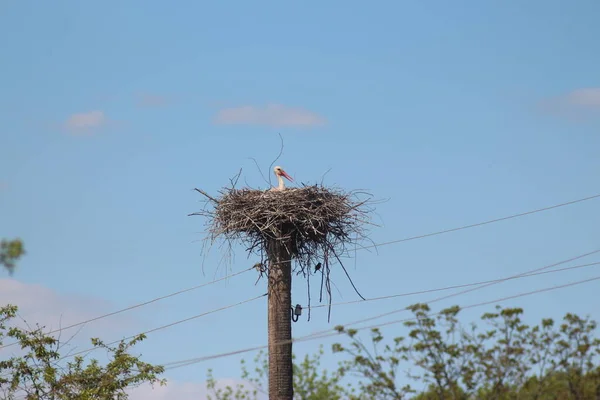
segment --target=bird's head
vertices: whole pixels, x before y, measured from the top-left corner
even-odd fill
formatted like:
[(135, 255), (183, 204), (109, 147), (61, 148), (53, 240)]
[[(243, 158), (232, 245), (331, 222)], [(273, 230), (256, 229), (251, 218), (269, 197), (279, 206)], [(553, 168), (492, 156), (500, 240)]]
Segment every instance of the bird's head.
[(280, 166), (275, 166), (274, 168), (274, 172), (276, 176), (280, 176), (284, 177), (290, 181), (293, 182), (293, 178), (286, 173)]

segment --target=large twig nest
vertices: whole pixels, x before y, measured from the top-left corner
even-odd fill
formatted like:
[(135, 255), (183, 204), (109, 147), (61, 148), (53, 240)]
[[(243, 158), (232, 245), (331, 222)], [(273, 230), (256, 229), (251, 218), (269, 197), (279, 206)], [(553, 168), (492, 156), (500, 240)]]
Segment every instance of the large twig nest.
[(356, 241), (364, 238), (364, 225), (368, 220), (368, 199), (359, 199), (365, 192), (345, 192), (319, 185), (281, 190), (261, 190), (226, 188), (220, 192), (220, 197), (214, 198), (200, 190), (196, 189), (208, 198), (208, 206), (203, 211), (192, 214), (208, 217), (209, 233), (212, 242), (220, 237), (229, 241), (239, 240), (246, 245), (248, 251), (262, 255), (269, 241), (280, 240), (284, 242), (296, 264), (303, 271), (321, 261), (328, 263), (328, 259), (332, 254), (339, 262), (339, 255), (344, 252), (348, 245), (354, 245)]
[(339, 257), (349, 248), (355, 248), (366, 236), (365, 224), (369, 224), (370, 202), (371, 198), (367, 193), (360, 191), (347, 192), (318, 185), (290, 188), (283, 190), (273, 190), (235, 189), (236, 180), (232, 180), (232, 187), (223, 189), (217, 199), (198, 189), (194, 189), (206, 197), (205, 209), (190, 215), (206, 216), (210, 243), (223, 238), (231, 246), (233, 242), (239, 241), (246, 245), (249, 253), (259, 254), (261, 261), (258, 265), (261, 271), (268, 269), (270, 263), (266, 263), (266, 251), (274, 241), (280, 241), (287, 249), (291, 259), (295, 260), (294, 269), (307, 278), (309, 315), (310, 321), (311, 301), (310, 280), (312, 274), (320, 274), (320, 302), (326, 292), (329, 302), (328, 320), (331, 310), (331, 261), (337, 261), (357, 293), (362, 298)]

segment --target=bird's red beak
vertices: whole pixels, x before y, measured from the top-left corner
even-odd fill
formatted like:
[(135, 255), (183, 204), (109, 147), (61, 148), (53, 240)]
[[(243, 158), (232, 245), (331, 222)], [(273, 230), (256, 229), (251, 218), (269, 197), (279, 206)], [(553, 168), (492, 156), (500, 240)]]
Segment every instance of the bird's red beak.
[(281, 170), (281, 175), (290, 181), (293, 182), (293, 178), (287, 174), (284, 170)]

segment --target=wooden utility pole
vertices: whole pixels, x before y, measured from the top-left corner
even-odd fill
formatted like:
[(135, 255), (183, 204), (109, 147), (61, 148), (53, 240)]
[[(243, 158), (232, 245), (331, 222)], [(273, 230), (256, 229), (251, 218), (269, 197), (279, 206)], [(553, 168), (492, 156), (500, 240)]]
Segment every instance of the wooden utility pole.
[(293, 377), (291, 319), (291, 283), (292, 279), (291, 268), (291, 255), (289, 251), (289, 244), (280, 239), (271, 239), (267, 244), (267, 253), (269, 262), (268, 275), (268, 330), (269, 374), (269, 400), (293, 400)]

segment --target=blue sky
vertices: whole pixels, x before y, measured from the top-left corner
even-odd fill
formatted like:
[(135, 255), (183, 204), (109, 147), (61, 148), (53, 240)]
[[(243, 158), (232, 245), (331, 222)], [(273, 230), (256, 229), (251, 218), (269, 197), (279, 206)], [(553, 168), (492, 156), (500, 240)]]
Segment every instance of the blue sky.
[[(24, 285), (39, 285), (57, 296), (56, 316), (88, 303), (79, 313), (107, 312), (205, 282), (252, 265), (240, 247), (230, 264), (219, 264), (222, 254), (217, 247), (202, 255), (203, 219), (186, 216), (201, 206), (195, 186), (214, 194), (241, 168), (248, 185), (265, 187), (251, 157), (255, 157), (265, 171), (279, 150), (279, 132), (285, 140), (284, 154), (278, 162), (299, 182), (316, 182), (330, 169), (324, 183), (351, 189), (366, 189), (386, 203), (379, 204), (371, 239), (380, 242), (451, 228), (597, 194), (600, 107), (598, 1), (586, 0), (567, 4), (563, 1), (493, 2), (315, 2), (168, 2), (134, 0), (126, 2), (4, 2), (0, 16), (0, 44), (4, 54), (0, 66), (0, 151), (0, 236), (24, 238), (28, 251), (13, 279)], [(595, 200), (515, 220), (357, 253), (348, 268), (364, 297), (371, 297), (512, 275), (598, 248), (599, 204)], [(141, 348), (148, 361), (160, 363), (266, 344), (266, 302), (260, 300), (150, 335)], [(87, 327), (87, 336), (105, 334), (107, 341), (259, 295), (265, 290), (252, 274), (247, 274), (131, 312), (130, 326), (105, 331)], [(504, 303), (523, 306), (532, 320), (572, 311), (600, 318), (590, 301), (597, 291), (597, 282)], [(301, 335), (429, 299), (424, 295), (334, 308), (331, 325), (323, 308), (294, 325), (294, 335)], [(455, 298), (442, 305), (468, 304), (593, 276), (597, 271), (592, 268), (513, 281)], [(239, 359), (253, 354), (219, 359), (175, 370), (166, 377), (182, 382), (202, 382), (208, 367), (219, 377), (237, 377)], [(334, 292), (337, 302), (357, 299), (340, 269), (332, 276), (343, 296)], [(296, 282), (293, 303), (306, 304), (306, 292), (302, 282)], [(297, 354), (316, 351), (318, 340), (295, 346)], [(486, 310), (464, 312), (468, 321)], [(399, 326), (387, 328), (391, 335), (403, 332)]]

